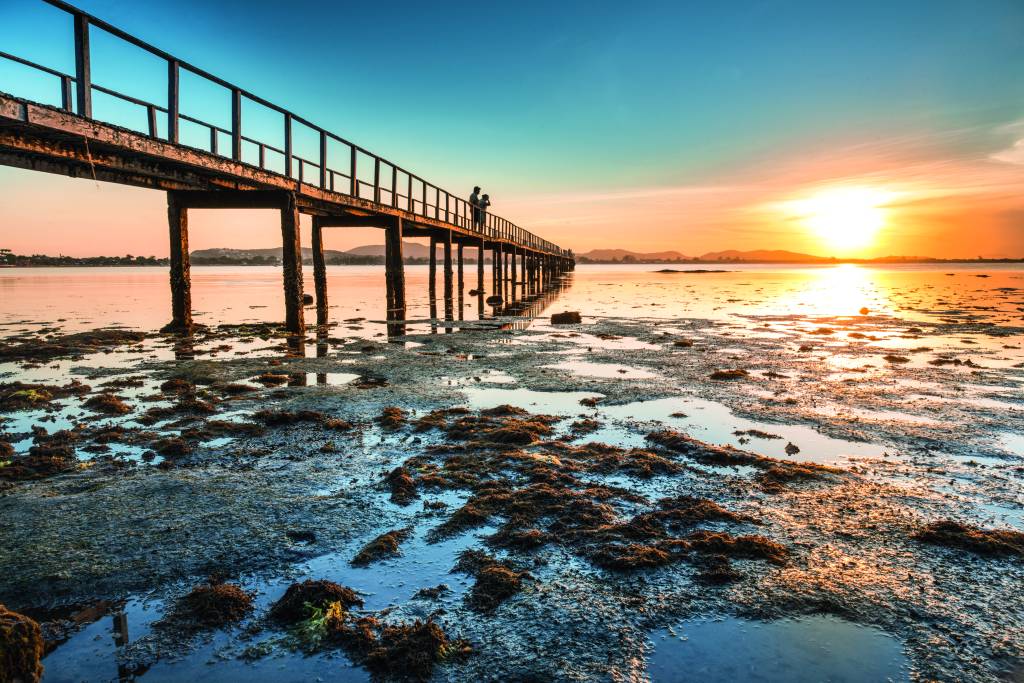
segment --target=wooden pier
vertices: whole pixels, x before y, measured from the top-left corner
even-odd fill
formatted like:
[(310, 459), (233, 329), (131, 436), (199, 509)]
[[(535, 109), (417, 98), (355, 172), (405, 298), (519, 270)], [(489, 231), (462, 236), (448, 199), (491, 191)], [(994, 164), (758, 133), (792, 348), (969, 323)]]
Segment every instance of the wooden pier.
[[(61, 105), (53, 106), (0, 93), (0, 165), (155, 189), (167, 193), (170, 252), (171, 320), (164, 330), (188, 332), (192, 327), (188, 233), (189, 209), (262, 209), (279, 211), (281, 221), (285, 324), (290, 333), (304, 333), (302, 258), (299, 227), (300, 214), (312, 215), (312, 239), (317, 325), (328, 323), (328, 295), (322, 230), (337, 227), (367, 227), (384, 229), (388, 334), (403, 334), (406, 315), (406, 294), (402, 248), (403, 237), (430, 238), (430, 288), (433, 302), (437, 244), (443, 245), (443, 289), (446, 320), (452, 320), (456, 269), (459, 299), (465, 286), (463, 260), (465, 248), (476, 251), (477, 270), (474, 290), (482, 313), (486, 299), (499, 296), (502, 305), (542, 293), (574, 265), (573, 254), (488, 211), (481, 222), (468, 201), (377, 155), (286, 110), (140, 40), (60, 0), (41, 0), (67, 13), (74, 31), (75, 74), (67, 74), (0, 50), (0, 58), (34, 68), (52, 80)], [(167, 97), (163, 103), (146, 102), (92, 82), (90, 63), (90, 30), (101, 30), (167, 62)], [(182, 71), (206, 80), (230, 93), (232, 126), (224, 128), (181, 111), (179, 85)], [(140, 107), (147, 124), (139, 131), (94, 118), (92, 102), (95, 93)], [(282, 120), (281, 134), (272, 140), (255, 133), (246, 134), (242, 112), (252, 106), (276, 113)], [(298, 129), (319, 138), (319, 154), (309, 159), (295, 152)], [(182, 124), (208, 131), (208, 145), (204, 149), (182, 143)], [(485, 255), (492, 258), (491, 288), (485, 291)]]

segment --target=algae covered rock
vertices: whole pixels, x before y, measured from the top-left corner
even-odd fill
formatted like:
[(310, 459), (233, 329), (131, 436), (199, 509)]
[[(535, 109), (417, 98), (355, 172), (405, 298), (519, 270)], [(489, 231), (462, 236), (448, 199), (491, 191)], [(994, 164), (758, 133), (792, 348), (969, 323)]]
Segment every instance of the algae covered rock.
[(35, 621), (23, 615), (8, 610), (0, 604), (0, 683), (35, 683), (41, 679), (43, 668), (41, 661), (43, 653), (43, 639), (40, 627)]

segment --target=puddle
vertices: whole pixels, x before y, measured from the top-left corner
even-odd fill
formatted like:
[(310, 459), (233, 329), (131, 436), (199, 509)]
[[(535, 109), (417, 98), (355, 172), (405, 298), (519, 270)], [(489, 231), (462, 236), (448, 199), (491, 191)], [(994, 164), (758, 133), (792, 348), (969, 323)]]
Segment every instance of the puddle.
[(1005, 432), (998, 435), (996, 442), (996, 446), (1000, 449), (1016, 455), (1024, 457), (1024, 434)]
[(306, 373), (306, 384), (312, 386), (312, 385), (329, 386), (343, 386), (359, 378), (359, 374), (349, 373), (328, 372), (326, 373)]
[[(658, 421), (673, 429), (684, 432), (693, 437), (712, 444), (727, 445), (772, 457), (800, 462), (831, 463), (857, 457), (880, 457), (884, 449), (876, 445), (847, 441), (826, 436), (809, 426), (760, 422), (738, 417), (724, 404), (694, 397), (679, 397), (638, 402), (616, 406), (601, 406), (602, 413), (611, 418), (624, 421)], [(755, 430), (782, 437), (778, 439), (762, 439), (734, 433)], [(784, 451), (789, 442), (800, 448), (800, 452), (790, 455)], [(672, 417), (672, 413), (683, 413), (686, 417)]]
[(733, 618), (683, 623), (653, 634), (654, 650), (648, 661), (650, 678), (655, 683), (671, 683), (687, 681), (719, 682), (750, 681), (800, 683), (861, 683), (909, 680), (908, 663), (899, 641), (876, 629), (858, 625), (830, 616), (811, 616), (799, 619), (761, 622)]
[[(461, 600), (474, 579), (462, 573), (451, 573), (455, 557), (464, 549), (480, 542), (480, 538), (497, 530), (489, 525), (432, 545), (424, 540), (430, 524), (424, 524), (401, 546), (401, 555), (363, 567), (353, 567), (349, 562), (361, 546), (374, 536), (356, 539), (343, 550), (314, 558), (294, 568), (287, 577), (267, 582), (243, 579), (239, 582), (247, 590), (256, 592), (254, 613), (239, 625), (240, 630), (260, 618), (294, 581), (323, 578), (351, 587), (363, 598), (365, 611), (376, 611), (400, 604), (423, 620), (434, 610)], [(239, 643), (236, 629), (215, 632), (186, 657), (161, 658), (141, 678), (146, 681), (215, 680), (219, 681), (292, 680), (370, 681), (367, 670), (354, 666), (342, 653), (327, 651), (313, 656), (287, 651), (251, 661), (224, 655), (235, 651)], [(163, 601), (134, 599), (128, 601), (123, 610), (125, 628), (109, 615), (81, 629), (44, 659), (44, 683), (75, 683), (86, 680), (135, 680), (117, 666), (118, 649), (151, 633), (153, 624), (164, 615), (167, 606)], [(418, 590), (444, 583), (451, 589), (435, 601), (412, 599)], [(248, 644), (257, 648), (260, 641), (275, 639), (280, 632), (272, 629), (255, 634)], [(466, 497), (452, 493), (432, 497), (456, 508)]]
[(638, 379), (655, 378), (659, 376), (657, 373), (624, 365), (607, 363), (599, 363), (575, 360), (569, 360), (557, 364), (542, 366), (546, 368), (566, 370), (578, 376), (601, 378)]
[(552, 392), (538, 391), (522, 388), (513, 389), (474, 387), (468, 387), (464, 390), (470, 408), (476, 410), (491, 408), (506, 404), (522, 408), (531, 412), (561, 415), (574, 415), (584, 410), (579, 401), (586, 398), (600, 398), (601, 394), (590, 392)]

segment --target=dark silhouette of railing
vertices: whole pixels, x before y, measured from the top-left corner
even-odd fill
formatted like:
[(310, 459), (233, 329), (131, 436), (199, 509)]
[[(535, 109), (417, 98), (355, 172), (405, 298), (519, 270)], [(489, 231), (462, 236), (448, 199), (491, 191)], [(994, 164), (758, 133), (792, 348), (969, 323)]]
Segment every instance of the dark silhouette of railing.
[[(308, 120), (147, 43), (61, 0), (42, 0), (72, 16), (74, 25), (75, 75), (68, 74), (0, 50), (0, 57), (35, 69), (60, 79), (61, 107), (68, 112), (92, 119), (92, 96), (95, 91), (144, 108), (147, 114), (148, 136), (179, 144), (180, 124), (183, 120), (209, 130), (209, 147), (200, 149), (243, 163), (243, 143), (256, 145), (259, 169), (321, 188), (446, 223), (490, 240), (502, 240), (516, 246), (571, 259), (572, 253), (488, 211), (482, 225), (474, 220), (473, 208), (469, 202), (348, 140), (318, 126)], [(90, 27), (98, 28), (167, 62), (167, 91), (166, 104), (150, 102), (115, 91), (92, 81), (90, 53)], [(180, 75), (183, 70), (227, 89), (231, 95), (231, 128), (227, 129), (181, 112), (179, 89)], [(283, 148), (244, 135), (242, 125), (243, 99), (283, 115)], [(307, 127), (319, 136), (319, 160), (307, 159), (293, 152), (293, 128), (296, 124)], [(328, 144), (332, 141), (347, 149), (342, 168), (333, 167), (328, 157)], [(283, 157), (283, 174), (268, 167), (268, 153)], [(372, 182), (359, 178), (364, 162), (367, 157), (373, 176)], [(222, 134), (230, 138), (230, 155), (220, 152), (219, 138)], [(159, 135), (159, 117), (166, 117), (166, 135)]]

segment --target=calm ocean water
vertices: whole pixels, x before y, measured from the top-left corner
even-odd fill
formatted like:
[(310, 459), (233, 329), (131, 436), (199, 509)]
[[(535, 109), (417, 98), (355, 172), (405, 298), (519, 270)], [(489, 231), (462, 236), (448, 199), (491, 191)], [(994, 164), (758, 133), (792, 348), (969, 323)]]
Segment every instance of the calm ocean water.
[[(691, 266), (629, 265), (580, 265), (572, 276), (570, 286), (549, 306), (549, 310), (581, 310), (585, 315), (636, 318), (721, 318), (737, 315), (856, 315), (863, 306), (874, 312), (913, 320), (937, 316), (955, 300), (970, 292), (972, 303), (1019, 319), (1024, 297), (1012, 293), (1024, 287), (1024, 267), (1020, 264), (946, 264), (885, 267), (722, 265), (723, 273), (659, 273), (660, 268), (695, 268)], [(169, 320), (170, 295), (166, 267), (123, 267), (115, 268), (0, 268), (0, 334), (6, 335), (43, 325), (72, 330), (119, 325), (151, 331)], [(281, 270), (277, 267), (193, 267), (193, 305), (196, 321), (209, 324), (282, 320), (283, 314)], [(385, 313), (384, 269), (380, 266), (340, 266), (328, 268), (328, 288), (332, 322), (357, 317), (382, 321)], [(424, 319), (430, 315), (426, 266), (406, 266), (409, 319)], [(467, 296), (462, 303), (465, 320), (478, 318), (476, 300)], [(466, 291), (476, 285), (475, 265), (466, 269)], [(313, 293), (312, 268), (305, 268), (305, 291)]]

